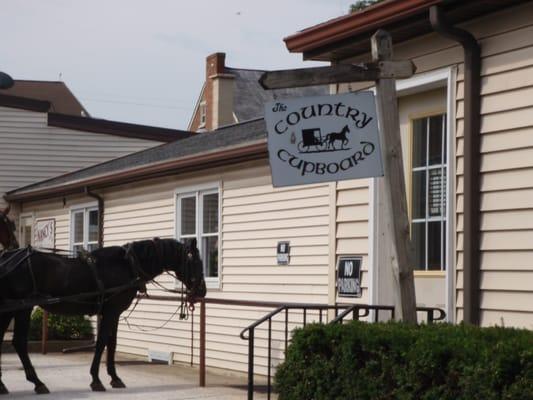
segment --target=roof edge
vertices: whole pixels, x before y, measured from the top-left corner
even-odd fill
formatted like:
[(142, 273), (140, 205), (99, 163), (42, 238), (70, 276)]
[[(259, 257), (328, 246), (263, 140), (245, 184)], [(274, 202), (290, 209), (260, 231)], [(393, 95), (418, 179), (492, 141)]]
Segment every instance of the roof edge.
[(81, 193), (88, 187), (94, 189), (120, 185), (135, 181), (180, 174), (195, 171), (239, 163), (268, 157), (267, 140), (261, 140), (247, 145), (228, 148), (218, 151), (213, 151), (201, 154), (195, 154), (173, 160), (136, 168), (90, 178), (64, 185), (60, 185), (17, 194), (22, 189), (17, 189), (4, 195), (5, 199), (9, 202), (33, 201)]
[(51, 107), (51, 102), (44, 100), (38, 100), (30, 98), (3, 94), (0, 94), (0, 106), (11, 108), (23, 109), (26, 110), (40, 112), (48, 112)]
[(442, 3), (445, 0), (389, 0), (374, 5), (357, 12), (351, 13), (325, 22), (306, 29), (283, 39), (288, 50), (295, 53), (301, 53), (310, 51), (357, 34), (376, 29), (380, 26), (384, 24), (399, 20), (418, 13), (436, 4)]
[(108, 120), (89, 117), (74, 116), (66, 114), (52, 113), (48, 113), (48, 125), (58, 127), (95, 133), (104, 134), (162, 142), (166, 143), (185, 138), (194, 134), (194, 132), (149, 126)]

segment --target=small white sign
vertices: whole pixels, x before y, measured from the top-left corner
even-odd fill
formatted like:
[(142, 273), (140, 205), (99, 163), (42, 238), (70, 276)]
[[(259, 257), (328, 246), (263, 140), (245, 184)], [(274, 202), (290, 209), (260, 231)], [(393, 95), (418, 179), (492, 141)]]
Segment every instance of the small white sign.
[(290, 243), (286, 241), (281, 241), (283, 242), (278, 242), (277, 247), (277, 261), (278, 265), (288, 265), (290, 260)]
[(383, 176), (375, 100), (373, 92), (359, 92), (328, 96), (307, 97), (274, 101), (265, 104), (265, 117), (268, 133), (268, 145), (273, 184), (276, 187), (370, 177)]
[(55, 219), (48, 219), (44, 220), (38, 220), (35, 222), (34, 239), (34, 247), (51, 249), (55, 248)]

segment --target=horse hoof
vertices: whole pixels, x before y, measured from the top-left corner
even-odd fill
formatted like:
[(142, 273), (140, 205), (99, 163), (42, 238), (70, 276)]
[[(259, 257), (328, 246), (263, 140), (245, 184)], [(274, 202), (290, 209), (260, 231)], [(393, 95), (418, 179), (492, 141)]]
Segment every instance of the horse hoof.
[(41, 394), (49, 394), (50, 392), (46, 385), (42, 384), (37, 386), (36, 386), (34, 390), (36, 391), (34, 392), (40, 395)]
[(0, 383), (0, 395), (5, 395), (9, 394), (9, 392), (7, 388), (6, 388), (4, 384)]
[(102, 392), (107, 391), (101, 382), (92, 382), (90, 386), (92, 390), (92, 391), (97, 392)]
[(122, 388), (126, 388), (126, 386), (122, 381), (121, 379), (112, 379), (110, 383), (113, 389), (114, 388), (118, 389)]

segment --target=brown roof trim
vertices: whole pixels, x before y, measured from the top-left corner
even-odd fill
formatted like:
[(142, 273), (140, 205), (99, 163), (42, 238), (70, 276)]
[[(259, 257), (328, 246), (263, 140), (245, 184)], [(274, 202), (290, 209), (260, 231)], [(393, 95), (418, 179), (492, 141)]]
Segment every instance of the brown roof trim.
[(52, 104), (49, 101), (39, 100), (23, 97), (0, 94), (0, 106), (27, 110), (31, 111), (42, 112), (48, 112)]
[(87, 187), (94, 189), (120, 185), (130, 182), (185, 173), (260, 159), (268, 158), (267, 141), (261, 142), (235, 148), (224, 149), (220, 151), (192, 155), (175, 160), (146, 166), (91, 178), (68, 184), (24, 193), (8, 194), (4, 196), (7, 201), (11, 202), (32, 201), (75, 194), (84, 192)]
[(322, 47), (343, 39), (369, 31), (374, 31), (386, 24), (400, 20), (417, 14), (436, 4), (442, 3), (444, 0), (388, 0), (370, 7), (358, 12), (353, 13), (337, 18), (325, 22), (284, 38), (287, 48), (291, 52), (307, 52), (317, 48)]
[(164, 142), (170, 142), (187, 137), (195, 133), (187, 131), (155, 127), (93, 118), (54, 113), (48, 113), (48, 125), (52, 126), (84, 131), (103, 134), (134, 138)]

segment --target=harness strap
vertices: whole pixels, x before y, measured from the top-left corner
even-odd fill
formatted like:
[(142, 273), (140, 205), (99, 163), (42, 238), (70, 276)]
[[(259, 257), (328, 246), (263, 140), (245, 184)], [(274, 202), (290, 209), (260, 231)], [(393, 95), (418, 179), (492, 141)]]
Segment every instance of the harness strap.
[(33, 289), (32, 294), (32, 296), (38, 296), (39, 292), (38, 294), (37, 284), (31, 261), (31, 257), (30, 257), (32, 252), (30, 246), (28, 246), (28, 255), (26, 259), (28, 268), (32, 282)]
[[(8, 255), (10, 256), (6, 259), (0, 262), (0, 279), (1, 279), (12, 273), (14, 271), (26, 261), (33, 253), (32, 249), (29, 245), (27, 248), (11, 251), (5, 251), (0, 254), (0, 256)], [(22, 253), (26, 253), (21, 257), (20, 257)], [(14, 253), (10, 255), (8, 254), (12, 252)]]
[(80, 257), (89, 267), (91, 271), (99, 292), (98, 309), (98, 314), (100, 314), (102, 310), (105, 300), (105, 295), (106, 291), (103, 283), (99, 276), (96, 265), (96, 261), (95, 257), (91, 254), (87, 252), (82, 252)]

